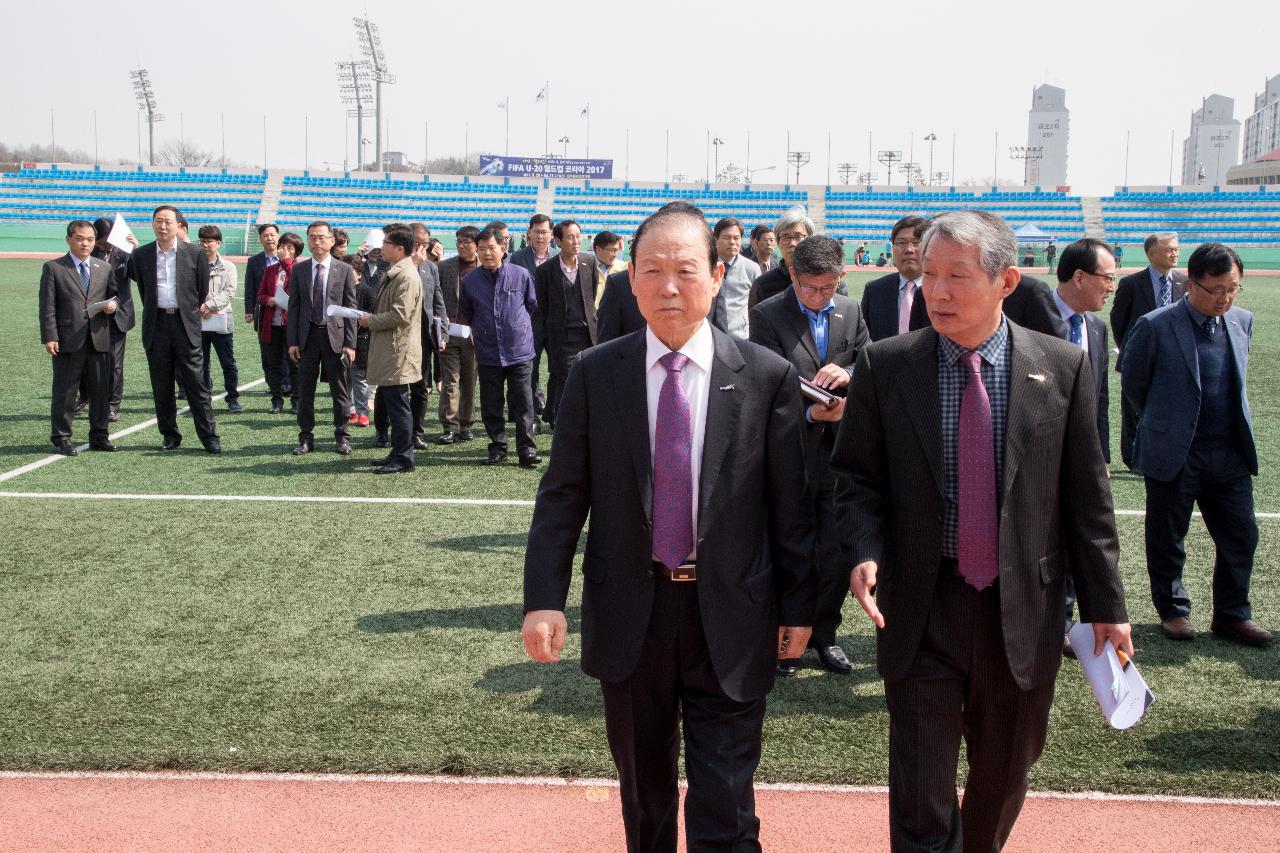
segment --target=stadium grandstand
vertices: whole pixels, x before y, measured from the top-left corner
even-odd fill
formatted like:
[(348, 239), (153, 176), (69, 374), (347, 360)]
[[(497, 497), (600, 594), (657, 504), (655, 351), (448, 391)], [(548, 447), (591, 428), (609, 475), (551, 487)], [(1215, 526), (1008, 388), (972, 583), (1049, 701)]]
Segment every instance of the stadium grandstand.
[(238, 173), (220, 169), (112, 169), (66, 164), (28, 164), (17, 171), (0, 174), (0, 250), (58, 249), (66, 220), (118, 213), (144, 230), (156, 204), (177, 204), (194, 224), (218, 224), (228, 236), (227, 248), (254, 250), (253, 225), (268, 220), (297, 231), (318, 218), (348, 229), (354, 237), (390, 221), (423, 221), (447, 240), (458, 226), (502, 219), (517, 232), (533, 213), (577, 220), (586, 234), (608, 229), (628, 238), (645, 215), (670, 200), (685, 200), (702, 208), (710, 222), (733, 215), (747, 227), (772, 222), (787, 208), (803, 205), (822, 233), (844, 239), (851, 254), (857, 244), (880, 244), (898, 218), (909, 214), (929, 216), (960, 208), (982, 208), (1004, 217), (1014, 229), (1028, 225), (1062, 244), (1086, 235), (1125, 245), (1139, 245), (1153, 231), (1176, 231), (1185, 247), (1215, 239), (1238, 247), (1270, 267), (1280, 263), (1280, 188), (1122, 187), (1109, 197), (1085, 197), (1034, 188), (900, 187), (697, 184), (423, 175), (408, 173), (324, 173), (278, 170)]

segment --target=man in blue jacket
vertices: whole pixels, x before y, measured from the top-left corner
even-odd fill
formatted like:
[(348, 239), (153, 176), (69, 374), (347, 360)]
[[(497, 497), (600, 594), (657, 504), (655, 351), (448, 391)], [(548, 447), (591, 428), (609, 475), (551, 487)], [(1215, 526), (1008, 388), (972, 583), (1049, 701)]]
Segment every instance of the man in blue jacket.
[(1182, 583), (1186, 536), (1193, 504), (1198, 504), (1216, 550), (1211, 631), (1231, 641), (1260, 647), (1270, 641), (1271, 633), (1252, 621), (1248, 590), (1258, 538), (1251, 479), (1259, 470), (1246, 387), (1247, 364), (1253, 320), (1251, 313), (1232, 305), (1241, 288), (1242, 263), (1235, 251), (1219, 243), (1202, 244), (1188, 259), (1188, 288), (1184, 299), (1139, 318), (1126, 338), (1121, 367), (1123, 394), (1139, 415), (1132, 468), (1146, 478), (1146, 553), (1153, 600), (1164, 633), (1173, 640), (1193, 640), (1190, 597)]

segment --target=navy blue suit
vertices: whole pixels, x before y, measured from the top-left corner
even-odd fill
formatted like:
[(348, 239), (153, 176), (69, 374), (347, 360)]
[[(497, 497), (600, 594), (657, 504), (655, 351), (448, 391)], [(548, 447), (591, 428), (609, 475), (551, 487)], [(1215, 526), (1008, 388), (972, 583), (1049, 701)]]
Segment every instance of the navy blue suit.
[[(1185, 299), (1137, 319), (1125, 341), (1121, 367), (1123, 396), (1139, 415), (1132, 460), (1133, 469), (1147, 478), (1146, 547), (1153, 602), (1162, 620), (1189, 615), (1191, 602), (1180, 580), (1185, 559), (1184, 543), (1193, 503), (1198, 503), (1217, 552), (1213, 580), (1213, 614), (1232, 620), (1251, 619), (1248, 588), (1258, 537), (1250, 476), (1258, 474), (1258, 460), (1245, 386), (1253, 315), (1234, 306), (1218, 321), (1218, 331), (1212, 338), (1202, 329)], [(1225, 357), (1218, 381), (1206, 387), (1204, 371), (1213, 361), (1214, 344)], [(1211, 435), (1206, 423), (1214, 423)]]

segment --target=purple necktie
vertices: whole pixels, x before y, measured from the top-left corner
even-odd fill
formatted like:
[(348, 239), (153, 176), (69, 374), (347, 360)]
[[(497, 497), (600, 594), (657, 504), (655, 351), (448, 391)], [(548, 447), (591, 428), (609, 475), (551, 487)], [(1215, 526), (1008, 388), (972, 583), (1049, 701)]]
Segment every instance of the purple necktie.
[(958, 566), (960, 574), (974, 589), (983, 590), (994, 582), (999, 572), (998, 545), (998, 530), (992, 412), (989, 398), (980, 374), (980, 356), (976, 351), (962, 354), (969, 371), (969, 379), (962, 397), (958, 435), (959, 464), (958, 549)]
[(323, 265), (316, 264), (311, 301), (311, 318), (313, 323), (319, 324), (325, 322), (325, 305), (326, 301), (325, 282), (325, 269)]
[(653, 503), (653, 556), (669, 569), (676, 569), (692, 552), (694, 543), (692, 495), (692, 435), (690, 405), (680, 380), (682, 370), (690, 360), (682, 353), (670, 352), (659, 360), (667, 372), (660, 392), (655, 429)]

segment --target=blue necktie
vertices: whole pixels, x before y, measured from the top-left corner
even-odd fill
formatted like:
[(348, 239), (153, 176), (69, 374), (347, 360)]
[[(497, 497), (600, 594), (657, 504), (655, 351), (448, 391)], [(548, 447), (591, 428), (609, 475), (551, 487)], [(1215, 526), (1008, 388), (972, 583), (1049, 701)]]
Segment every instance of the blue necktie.
[(90, 270), (87, 263), (78, 262), (82, 287), (86, 295), (88, 293), (90, 282)]
[(1069, 318), (1070, 328), (1070, 334), (1069, 339), (1071, 343), (1079, 347), (1083, 347), (1082, 332), (1083, 318), (1081, 314), (1075, 313)]
[(1158, 278), (1161, 284), (1159, 303), (1158, 307), (1164, 307), (1171, 304), (1171, 281), (1167, 275), (1162, 275)]

